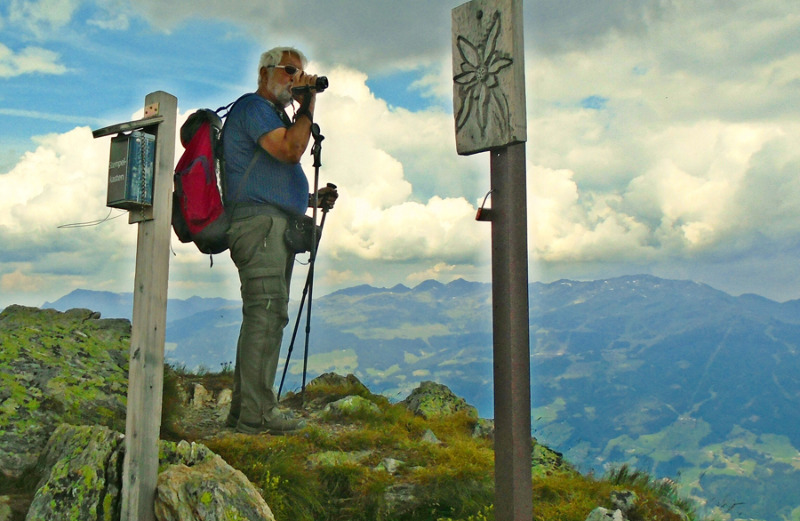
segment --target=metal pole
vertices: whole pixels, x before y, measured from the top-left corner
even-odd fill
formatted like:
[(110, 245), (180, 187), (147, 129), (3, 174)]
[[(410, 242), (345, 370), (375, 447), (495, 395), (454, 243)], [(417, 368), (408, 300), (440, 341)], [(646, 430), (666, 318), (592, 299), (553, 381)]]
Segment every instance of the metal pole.
[(525, 149), (525, 144), (521, 143), (491, 150), (492, 225), (492, 273), (494, 364), (495, 460), (495, 520), (500, 521), (530, 521), (532, 517), (531, 420), (529, 316), (528, 297), (528, 272)]

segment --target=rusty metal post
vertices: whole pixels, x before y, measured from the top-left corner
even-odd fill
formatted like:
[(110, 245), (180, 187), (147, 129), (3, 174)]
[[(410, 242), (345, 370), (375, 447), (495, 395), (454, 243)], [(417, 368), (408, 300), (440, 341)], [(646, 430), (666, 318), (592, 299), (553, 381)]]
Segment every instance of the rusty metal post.
[(479, 208), (476, 220), (492, 222), (492, 270), (495, 439), (495, 517), (496, 521), (530, 521), (532, 516), (532, 464), (528, 279), (525, 143), (527, 137), (522, 0), (472, 0), (453, 9), (452, 22), (454, 113), (457, 151), (461, 156), (490, 151), (492, 209)]
[(530, 521), (532, 516), (531, 402), (529, 322), (525, 143), (491, 150), (492, 226), (492, 275), (494, 362), (495, 464), (495, 520), (500, 521)]

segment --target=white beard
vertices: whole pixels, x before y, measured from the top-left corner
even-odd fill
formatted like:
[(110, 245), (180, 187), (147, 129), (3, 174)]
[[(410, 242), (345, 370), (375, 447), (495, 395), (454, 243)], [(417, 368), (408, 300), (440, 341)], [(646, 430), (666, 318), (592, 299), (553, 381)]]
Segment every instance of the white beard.
[(291, 90), (288, 85), (284, 86), (277, 85), (273, 85), (270, 89), (271, 93), (274, 95), (276, 100), (284, 107), (288, 105), (292, 102), (293, 98)]

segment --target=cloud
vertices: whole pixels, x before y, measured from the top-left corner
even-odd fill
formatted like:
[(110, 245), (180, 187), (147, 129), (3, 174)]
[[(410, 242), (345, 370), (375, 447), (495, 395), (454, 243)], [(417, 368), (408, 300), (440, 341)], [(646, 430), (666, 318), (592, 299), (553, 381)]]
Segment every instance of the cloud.
[(300, 47), (311, 57), (330, 63), (337, 63), (370, 71), (392, 70), (398, 68), (413, 69), (426, 64), (447, 52), (450, 39), (450, 9), (464, 2), (456, 0), (435, 3), (424, 0), (409, 0), (394, 6), (368, 0), (354, 0), (334, 2), (316, 2), (309, 0), (274, 0), (267, 3), (257, 0), (244, 0), (237, 2), (235, 10), (230, 5), (212, 0), (177, 0), (166, 3), (156, 0), (142, 0), (134, 6), (152, 25), (163, 30), (170, 30), (191, 18), (201, 16), (209, 19), (229, 21), (246, 28), (254, 38), (265, 46), (288, 44)]
[(552, 53), (572, 52), (602, 45), (605, 39), (613, 35), (621, 35), (632, 37), (642, 36), (655, 25), (661, 22), (679, 16), (685, 3), (678, 1), (644, 0), (633, 4), (624, 0), (610, 0), (600, 3), (584, 0), (566, 0), (557, 2), (538, 1), (525, 4), (524, 9), (526, 20), (532, 26), (535, 37), (534, 44), (539, 48)]
[(33, 73), (61, 75), (67, 72), (67, 68), (63, 64), (59, 63), (60, 57), (57, 53), (40, 47), (27, 47), (16, 53), (6, 46), (0, 43), (0, 78), (9, 78)]
[[(797, 88), (800, 84), (800, 22), (789, 3), (737, 0), (720, 4), (646, 0), (633, 7), (625, 0), (527, 3), (524, 7), (528, 111), (527, 182), (531, 261), (542, 274), (596, 278), (639, 270), (722, 277), (726, 258), (737, 265), (736, 277), (757, 289), (780, 260), (790, 259), (800, 241), (800, 166)], [(408, 2), (396, 9), (365, 0), (322, 3), (240, 1), (233, 6), (209, 0), (164, 2), (145, 0), (130, 7), (165, 32), (201, 17), (229, 24), (227, 33), (253, 34), (248, 44), (257, 50), (286, 43), (304, 48), (313, 61), (308, 68), (328, 74), (332, 87), (319, 96), (315, 118), (323, 130), (321, 181), (339, 184), (341, 199), (328, 218), (317, 276), (328, 288), (359, 283), (386, 285), (428, 277), (478, 279), (486, 272), (490, 224), (474, 222), (475, 210), (490, 186), (488, 153), (464, 158), (455, 154), (449, 8), (464, 2)], [(0, 276), (6, 288), (27, 284), (45, 287), (63, 273), (69, 284), (127, 284), (133, 256), (135, 228), (122, 219), (87, 229), (57, 229), (58, 224), (103, 218), (107, 146), (81, 128), (39, 139), (38, 146), (0, 177), (0, 241), (11, 246), (0, 251)], [(208, 270), (208, 259), (190, 245), (174, 244), (171, 288), (191, 294), (220, 294), (219, 289), (239, 287), (226, 259)], [(368, 89), (368, 78), (392, 70), (411, 70), (420, 77), (410, 87), (435, 99), (427, 110), (413, 111), (390, 106)], [(34, 66), (19, 60), (31, 52), (0, 47), (0, 76), (59, 69), (60, 56), (44, 52)], [(91, 25), (109, 28), (127, 21), (95, 5), (86, 8)], [(40, 12), (32, 27), (58, 27), (73, 4), (56, 2), (52, 20)], [(67, 123), (69, 111), (41, 109), (24, 115)], [(178, 92), (194, 81), (177, 72), (162, 81)], [(302, 159), (308, 176), (314, 175), (309, 154)], [(764, 251), (781, 251), (770, 260)], [(786, 268), (780, 280), (792, 280)]]
[(130, 25), (130, 19), (125, 13), (118, 13), (112, 14), (110, 13), (104, 16), (94, 18), (87, 20), (87, 24), (98, 27), (105, 30), (122, 31), (129, 29)]
[[(476, 265), (485, 265), (489, 227), (474, 220), (476, 204), (463, 196), (437, 195), (436, 185), (459, 186), (465, 171), (474, 170), (475, 160), (456, 156), (452, 139), (452, 116), (436, 111), (412, 113), (402, 109), (391, 109), (366, 88), (366, 74), (339, 66), (331, 71), (332, 88), (319, 97), (316, 117), (323, 130), (321, 181), (339, 184), (341, 198), (326, 224), (325, 239), (326, 272), (317, 273), (328, 284), (342, 284), (345, 280), (382, 281), (374, 272), (390, 271), (400, 278), (425, 271), (429, 265), (446, 265), (453, 278), (473, 272)], [(93, 139), (89, 128), (79, 127), (65, 133), (38, 137), (36, 149), (23, 155), (9, 172), (0, 175), (0, 240), (9, 247), (0, 252), (0, 273), (10, 281), (27, 280), (51, 281), (63, 276), (63, 286), (82, 284), (97, 287), (115, 281), (117, 291), (126, 290), (132, 277), (131, 265), (135, 255), (135, 228), (123, 217), (94, 226), (64, 229), (58, 226), (102, 220), (108, 213), (105, 203), (109, 138)], [(208, 257), (200, 254), (192, 244), (180, 244), (174, 239), (170, 287), (184, 294), (221, 294), (220, 287), (236, 289), (235, 272), (224, 257), (210, 271)], [(302, 159), (309, 178), (315, 173), (308, 154)], [(192, 108), (177, 117), (180, 126)], [(176, 142), (176, 161), (184, 150)], [(425, 178), (438, 178), (426, 183)]]
[(49, 32), (67, 25), (83, 0), (9, 0), (7, 8), (7, 15), (9, 22), (31, 33), (37, 37), (44, 37)]
[[(327, 246), (333, 256), (350, 256), (384, 262), (392, 261), (431, 260), (471, 263), (481, 234), (475, 232), (475, 205), (462, 197), (446, 197), (431, 186), (456, 184), (463, 173), (455, 166), (459, 161), (452, 140), (452, 116), (435, 111), (414, 113), (401, 109), (390, 109), (383, 100), (376, 99), (365, 86), (366, 76), (362, 73), (341, 67), (331, 72), (331, 88), (318, 98), (317, 117), (324, 133), (322, 183), (331, 181), (340, 186), (340, 201), (330, 220), (330, 233), (336, 236)], [(424, 183), (423, 178), (439, 178), (436, 182)], [(314, 169), (307, 164), (305, 168), (310, 175)]]
[(455, 271), (455, 266), (441, 262), (428, 269), (410, 274), (407, 278), (407, 280), (417, 282), (417, 283), (432, 279), (442, 281), (442, 279), (449, 279), (444, 282), (456, 279), (451, 275)]
[[(60, 281), (57, 287), (69, 286), (76, 281), (92, 281), (100, 287), (105, 280), (114, 278), (117, 269), (126, 264), (120, 253), (135, 248), (135, 238), (126, 227), (128, 220), (113, 220), (96, 227), (75, 229), (58, 228), (65, 224), (98, 220), (108, 215), (105, 203), (106, 173), (109, 145), (106, 139), (93, 140), (89, 128), (80, 127), (63, 134), (53, 134), (37, 138), (38, 148), (23, 155), (14, 168), (0, 176), (0, 237), (4, 246), (0, 255), (0, 272), (11, 281), (28, 280), (43, 282)], [(42, 289), (52, 291), (52, 287)]]
[(130, 20), (131, 8), (128, 2), (121, 0), (105, 0), (96, 6), (97, 11), (93, 14), (92, 18), (87, 19), (86, 24), (97, 27), (101, 29), (115, 31), (124, 31), (130, 28)]
[(35, 151), (26, 153), (12, 170), (0, 177), (0, 219), (7, 231), (15, 233), (39, 232), (52, 229), (71, 220), (87, 220), (98, 215), (97, 207), (86, 201), (97, 201), (100, 209), (103, 207), (106, 183), (104, 168), (108, 164), (108, 139), (93, 140), (89, 127), (79, 127), (64, 134), (52, 134), (37, 138), (38, 146)]
[(556, 170), (529, 163), (529, 217), (536, 258), (546, 262), (571, 262), (618, 261), (643, 262), (692, 257), (699, 253), (733, 245), (741, 252), (748, 251), (760, 236), (787, 238), (800, 234), (797, 174), (800, 170), (800, 153), (794, 152), (790, 144), (797, 135), (797, 127), (772, 124), (727, 124), (717, 121), (707, 121), (688, 126), (680, 125), (640, 137), (638, 143), (649, 151), (638, 172), (623, 186), (582, 187), (575, 179), (575, 172), (565, 169)]
[(71, 123), (76, 124), (89, 122), (99, 125), (107, 123), (106, 119), (87, 117), (89, 116), (75, 116), (40, 112), (40, 111), (25, 110), (0, 108), (0, 114), (17, 117), (38, 119), (62, 123)]

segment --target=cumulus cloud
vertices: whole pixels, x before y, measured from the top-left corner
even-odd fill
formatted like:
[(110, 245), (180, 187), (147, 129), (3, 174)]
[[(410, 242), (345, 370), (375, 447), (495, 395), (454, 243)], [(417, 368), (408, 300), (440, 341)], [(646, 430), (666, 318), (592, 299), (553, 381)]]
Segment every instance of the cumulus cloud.
[(8, 47), (0, 43), (0, 78), (8, 78), (32, 73), (51, 74), (62, 74), (67, 72), (67, 67), (60, 63), (60, 57), (57, 53), (40, 47), (27, 47), (18, 52), (14, 52)]
[[(735, 277), (744, 280), (768, 264), (764, 251), (783, 251), (781, 259), (791, 258), (800, 239), (800, 165), (797, 90), (800, 80), (800, 21), (790, 4), (758, 0), (717, 3), (647, 0), (634, 7), (627, 1), (594, 2), (571, 0), (564, 2), (527, 2), (525, 12), (528, 111), (527, 184), (531, 259), (534, 264), (573, 277), (602, 277), (641, 269), (692, 278), (691, 273), (720, 273), (724, 258), (741, 258)], [(417, 70), (421, 78), (412, 86), (444, 101), (437, 106), (448, 107), (452, 91), (449, 9), (463, 2), (406, 2), (398, 10), (364, 0), (330, 3), (241, 1), (234, 7), (209, 0), (164, 2), (145, 0), (131, 7), (165, 32), (187, 21), (188, 15), (226, 21), (253, 34), (253, 45), (293, 44), (305, 49), (315, 61), (308, 68), (327, 72), (332, 87), (319, 97), (315, 116), (324, 135), (320, 181), (338, 183), (341, 197), (328, 221), (317, 275), (327, 285), (412, 283), (426, 277), (475, 279), (486, 268), (490, 225), (474, 221), (475, 209), (490, 186), (487, 154), (463, 158), (455, 154), (453, 113), (436, 107), (414, 112), (391, 106), (368, 90), (368, 75), (388, 70)], [(9, 172), (0, 176), (0, 234), (4, 243), (17, 245), (0, 253), (2, 286), (46, 285), (49, 263), (71, 276), (72, 284), (89, 279), (79, 266), (94, 262), (92, 280), (110, 281), (114, 277), (96, 259), (119, 264), (122, 257), (132, 258), (132, 233), (124, 218), (91, 230), (55, 232), (57, 223), (96, 219), (102, 213), (107, 146), (91, 138), (86, 128), (46, 137)], [(214, 271), (192, 245), (174, 245), (172, 288), (208, 295), (223, 285), (236, 288), (235, 273), (216, 261)], [(0, 47), (0, 71), (23, 71), (10, 57), (24, 54)], [(40, 27), (59, 24), (71, 3), (53, 3), (62, 14), (34, 22)], [(302, 160), (307, 174), (314, 175), (309, 155)], [(82, 184), (83, 203), (69, 187)]]
[(110, 216), (105, 206), (106, 170), (108, 159), (108, 140), (93, 140), (89, 128), (79, 127), (66, 133), (38, 137), (36, 149), (23, 155), (13, 168), (0, 176), (0, 240), (4, 244), (0, 257), (0, 273), (3, 289), (11, 292), (25, 286), (28, 299), (48, 295), (56, 288), (61, 292), (90, 282), (98, 289), (104, 289), (109, 280), (119, 280), (120, 270), (131, 268), (120, 253), (135, 248), (135, 238), (126, 227), (128, 220), (114, 219), (96, 227), (71, 229), (58, 228), (63, 225), (101, 220)]
[[(369, 272), (384, 266), (404, 266), (402, 277), (427, 270), (427, 265), (446, 265), (453, 278), (471, 273), (476, 264), (486, 263), (479, 250), (488, 249), (488, 226), (474, 221), (475, 203), (461, 197), (434, 194), (429, 187), (438, 183), (453, 185), (463, 175), (452, 142), (441, 137), (452, 128), (452, 117), (438, 112), (416, 113), (390, 108), (368, 90), (364, 73), (340, 67), (332, 71), (331, 80), (337, 87), (320, 96), (316, 116), (324, 132), (320, 183), (335, 182), (340, 188), (340, 200), (326, 224), (325, 241), (326, 271), (319, 271), (321, 279), (334, 286), (348, 280), (377, 281)], [(113, 271), (128, 270), (135, 255), (135, 226), (128, 225), (126, 217), (91, 227), (63, 229), (60, 225), (98, 220), (106, 216), (105, 201), (109, 139), (93, 139), (89, 128), (80, 127), (66, 133), (39, 137), (37, 149), (24, 155), (10, 171), (0, 176), (0, 231), (4, 244), (14, 244), (0, 253), (6, 285), (17, 287), (22, 281), (47, 280), (56, 271), (76, 284), (102, 285), (101, 280), (114, 280)], [(235, 272), (225, 258), (209, 271), (209, 260), (190, 245), (173, 241), (171, 288), (181, 294), (217, 294), (236, 291)], [(440, 180), (418, 189), (407, 174), (416, 179), (439, 176)], [(313, 177), (312, 157), (302, 159), (308, 176)], [(177, 117), (179, 127), (193, 109), (186, 109)], [(176, 143), (176, 161), (184, 150)]]
[[(340, 67), (331, 72), (332, 88), (319, 97), (317, 107), (318, 119), (324, 132), (322, 182), (332, 181), (340, 186), (340, 201), (330, 221), (330, 234), (335, 237), (328, 245), (329, 254), (342, 257), (353, 256), (376, 261), (443, 260), (471, 263), (479, 235), (473, 230), (475, 206), (463, 197), (441, 197), (430, 185), (455, 183), (463, 173), (457, 167), (452, 139), (446, 139), (448, 131), (452, 137), (452, 117), (438, 112), (412, 113), (402, 109), (390, 109), (384, 101), (376, 98), (365, 86), (365, 74)], [(440, 178), (426, 187), (422, 179), (426, 178)], [(310, 174), (314, 168), (307, 163), (304, 168)]]
[(744, 252), (761, 236), (785, 237), (798, 234), (797, 176), (800, 154), (793, 152), (790, 144), (797, 135), (797, 128), (770, 124), (728, 124), (712, 121), (671, 128), (643, 137), (641, 144), (650, 150), (649, 158), (624, 187), (581, 188), (572, 170), (554, 170), (529, 163), (529, 217), (536, 258), (546, 262), (630, 261), (640, 262), (693, 256), (734, 242)]
[(47, 135), (37, 138), (38, 145), (35, 151), (26, 153), (12, 170), (0, 177), (0, 218), (6, 231), (21, 234), (32, 232), (38, 233), (55, 228), (72, 220), (86, 220), (97, 216), (97, 207), (85, 202), (92, 201), (104, 202), (106, 180), (104, 170), (108, 160), (108, 140), (93, 140), (90, 129), (86, 127), (79, 127), (67, 133)]
[[(800, 76), (792, 67), (800, 57), (797, 43), (800, 20), (773, 2), (730, 3), (720, 12), (703, 3), (660, 3), (666, 8), (657, 12), (633, 11), (640, 21), (632, 25), (621, 18), (617, 23), (605, 24), (617, 10), (611, 2), (605, 15), (598, 14), (599, 29), (585, 40), (566, 38), (568, 44), (536, 45), (528, 57), (529, 137), (529, 215), (534, 258), (547, 269), (564, 271), (558, 263), (594, 268), (591, 277), (633, 269), (651, 270), (669, 263), (693, 262), (719, 255), (762, 259), (766, 239), (774, 251), (797, 239), (798, 209), (796, 205), (798, 162), (790, 144), (798, 138), (798, 104), (791, 104)], [(584, 13), (576, 8), (563, 11), (576, 16), (579, 27)], [(534, 4), (533, 9), (543, 9), (545, 4)]]

